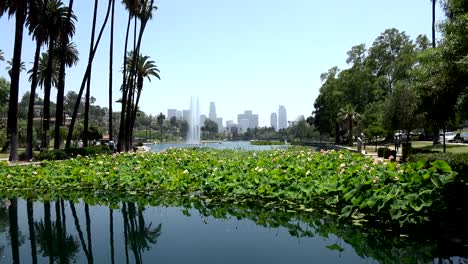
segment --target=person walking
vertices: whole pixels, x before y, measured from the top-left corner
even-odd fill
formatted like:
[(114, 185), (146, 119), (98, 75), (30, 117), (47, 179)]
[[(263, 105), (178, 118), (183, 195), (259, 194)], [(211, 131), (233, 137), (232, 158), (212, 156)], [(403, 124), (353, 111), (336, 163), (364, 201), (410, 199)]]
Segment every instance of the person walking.
[(360, 134), (357, 139), (357, 149), (358, 153), (362, 153), (362, 137)]
[(395, 138), (395, 151), (398, 152), (400, 144), (400, 139), (399, 135), (396, 135)]

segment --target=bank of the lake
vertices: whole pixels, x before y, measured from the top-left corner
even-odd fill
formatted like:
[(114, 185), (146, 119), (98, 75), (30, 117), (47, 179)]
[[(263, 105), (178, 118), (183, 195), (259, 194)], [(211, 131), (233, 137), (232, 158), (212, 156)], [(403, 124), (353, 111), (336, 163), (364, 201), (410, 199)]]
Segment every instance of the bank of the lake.
[(463, 182), (444, 161), (428, 163), (424, 160), (408, 164), (386, 163), (375, 164), (372, 159), (349, 151), (327, 151), (317, 152), (307, 148), (293, 148), (259, 151), (200, 148), (169, 149), (156, 153), (137, 154), (103, 155), (92, 157), (83, 157), (57, 162), (43, 162), (38, 166), (28, 166), (14, 167), (4, 165), (0, 166), (0, 184), (5, 195), (20, 194), (27, 197), (33, 197), (39, 193), (58, 196), (67, 194), (70, 190), (94, 193), (116, 192), (142, 194), (152, 192), (167, 192), (179, 195), (186, 195), (224, 202), (248, 203), (252, 202), (268, 207), (308, 212), (319, 206), (326, 212), (358, 226), (370, 221), (400, 226), (406, 226), (430, 221), (445, 210), (452, 195), (451, 190)]

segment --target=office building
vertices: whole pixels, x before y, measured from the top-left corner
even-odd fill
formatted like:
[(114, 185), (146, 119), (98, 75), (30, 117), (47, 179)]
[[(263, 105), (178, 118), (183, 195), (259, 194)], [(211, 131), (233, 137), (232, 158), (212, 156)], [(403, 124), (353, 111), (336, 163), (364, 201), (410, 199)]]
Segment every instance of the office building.
[(207, 116), (205, 115), (201, 115), (200, 118), (200, 125), (203, 126), (204, 126), (205, 121), (207, 120)]
[(270, 119), (270, 126), (276, 130), (278, 130), (278, 120), (277, 115), (276, 113), (272, 113)]
[(177, 113), (177, 110), (175, 109), (168, 109), (167, 112), (167, 118), (169, 121), (172, 117), (176, 117)]
[(278, 111), (278, 129), (284, 129), (288, 127), (287, 116), (286, 110), (284, 106), (280, 105)]
[(253, 114), (251, 110), (248, 110), (244, 111), (244, 114), (239, 114), (238, 117), (238, 121), (240, 132), (245, 133), (247, 130), (247, 128), (251, 128), (252, 129), (258, 127), (258, 114)]
[(209, 119), (216, 122), (217, 114), (216, 116), (216, 111), (215, 102), (210, 102), (209, 117)]

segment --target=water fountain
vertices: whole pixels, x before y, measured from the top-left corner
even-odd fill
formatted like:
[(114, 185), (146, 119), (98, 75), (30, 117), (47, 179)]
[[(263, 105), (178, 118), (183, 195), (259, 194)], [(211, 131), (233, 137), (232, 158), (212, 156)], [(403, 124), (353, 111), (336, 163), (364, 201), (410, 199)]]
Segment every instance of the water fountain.
[(186, 144), (199, 144), (200, 142), (200, 117), (199, 104), (198, 97), (193, 96), (191, 97), (190, 106), (190, 117), (188, 120), (188, 128)]

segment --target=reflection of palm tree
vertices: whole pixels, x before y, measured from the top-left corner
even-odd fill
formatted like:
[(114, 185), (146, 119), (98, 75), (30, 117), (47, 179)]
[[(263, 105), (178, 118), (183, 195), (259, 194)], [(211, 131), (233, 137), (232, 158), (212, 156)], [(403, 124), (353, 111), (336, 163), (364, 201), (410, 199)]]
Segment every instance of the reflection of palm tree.
[(70, 206), (74, 220), (75, 224), (79, 237), (83, 250), (88, 260), (88, 263), (93, 263), (93, 257), (88, 250), (88, 249), (84, 240), (83, 232), (82, 231), (80, 226), (78, 217), (76, 211), (76, 209), (73, 202), (70, 201)]
[(10, 205), (8, 209), (10, 226), (10, 236), (12, 252), (13, 259), (13, 263), (19, 263), (19, 245), (20, 247), (19, 238), (18, 218), (17, 209), (17, 199), (11, 199), (10, 201)]
[(34, 228), (34, 218), (33, 203), (32, 201), (28, 199), (27, 202), (27, 215), (28, 219), (29, 233), (31, 248), (31, 254), (33, 264), (37, 263), (37, 255), (36, 242), (36, 238)]
[(64, 263), (73, 263), (75, 256), (79, 251), (79, 244), (75, 237), (66, 234), (66, 231), (62, 223), (64, 223), (63, 214), (61, 214), (61, 209), (60, 202), (56, 202), (56, 222), (51, 221), (50, 208), (50, 202), (45, 202), (49, 204), (45, 206), (45, 214), (44, 221), (36, 222), (35, 225), (37, 240), (39, 247), (39, 251), (44, 257), (49, 255), (49, 262), (51, 263), (55, 262)]
[(152, 244), (156, 244), (158, 238), (161, 234), (162, 224), (159, 224), (156, 228), (152, 228), (152, 223), (146, 226), (143, 214), (144, 207), (140, 206), (138, 208), (138, 215), (136, 215), (135, 205), (132, 203), (128, 203), (128, 213), (129, 217), (126, 219), (129, 223), (130, 229), (128, 232), (128, 245), (132, 250), (135, 257), (136, 263), (142, 263), (142, 258), (141, 253), (146, 250), (150, 250)]

